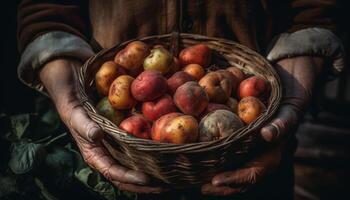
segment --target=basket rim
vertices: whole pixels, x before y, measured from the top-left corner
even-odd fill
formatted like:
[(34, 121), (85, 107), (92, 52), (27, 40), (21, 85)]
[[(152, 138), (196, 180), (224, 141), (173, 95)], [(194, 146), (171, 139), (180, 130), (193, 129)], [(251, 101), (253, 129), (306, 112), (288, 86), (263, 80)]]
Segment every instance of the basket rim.
[[(247, 134), (260, 127), (262, 123), (265, 123), (271, 120), (271, 116), (274, 115), (278, 108), (282, 97), (282, 88), (279, 76), (269, 61), (257, 52), (241, 44), (224, 38), (212, 37), (197, 34), (185, 33), (180, 33), (179, 36), (182, 39), (204, 40), (211, 41), (215, 41), (238, 47), (248, 53), (252, 54), (261, 60), (268, 68), (277, 82), (279, 94), (275, 97), (274, 106), (269, 105), (266, 110), (258, 119), (234, 132), (234, 133), (242, 131), (242, 134), (233, 138), (229, 136), (221, 139), (212, 141), (181, 144), (164, 143), (158, 142), (152, 140), (133, 137), (129, 134), (121, 129), (106, 118), (98, 114), (93, 103), (86, 94), (85, 89), (85, 77), (87, 69), (91, 63), (108, 52), (124, 46), (133, 41), (145, 41), (155, 39), (162, 39), (171, 37), (171, 33), (168, 34), (154, 35), (132, 39), (115, 45), (112, 47), (103, 49), (87, 60), (78, 72), (78, 77), (79, 81), (78, 86), (78, 92), (80, 96), (80, 101), (90, 117), (93, 119), (100, 118), (104, 121), (97, 123), (109, 136), (115, 139), (120, 140), (133, 146), (141, 147), (143, 151), (161, 151), (164, 153), (177, 153), (186, 152), (190, 149), (192, 153), (205, 151), (203, 149), (204, 147), (206, 151), (216, 149), (241, 139)], [(267, 118), (261, 123), (256, 123), (258, 120), (263, 118)], [(105, 127), (109, 125), (110, 127)]]

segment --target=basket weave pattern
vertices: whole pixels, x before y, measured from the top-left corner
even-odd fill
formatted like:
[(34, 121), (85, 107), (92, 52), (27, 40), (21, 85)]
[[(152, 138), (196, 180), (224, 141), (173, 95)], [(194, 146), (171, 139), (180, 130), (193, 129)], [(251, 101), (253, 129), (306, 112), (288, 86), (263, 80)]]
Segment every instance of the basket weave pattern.
[[(217, 141), (186, 144), (181, 145), (155, 142), (151, 140), (142, 139), (131, 137), (124, 131), (120, 129), (110, 121), (97, 113), (93, 99), (95, 90), (94, 77), (100, 66), (105, 62), (109, 60), (113, 60), (116, 53), (127, 45), (130, 41), (118, 45), (109, 49), (102, 50), (86, 62), (79, 72), (79, 91), (81, 98), (81, 102), (91, 118), (100, 125), (107, 135), (103, 142), (113, 158), (126, 167), (144, 172), (154, 177), (164, 183), (176, 188), (188, 187), (201, 184), (207, 181), (216, 173), (223, 170), (228, 167), (235, 167), (242, 163), (248, 156), (258, 150), (261, 139), (257, 133), (264, 123), (268, 121), (278, 108), (282, 93), (281, 84), (278, 75), (266, 59), (251, 49), (228, 40), (191, 34), (187, 34), (181, 33), (179, 40), (179, 47), (180, 49), (200, 43), (204, 43), (213, 50), (213, 63), (215, 63), (220, 67), (234, 66), (239, 68), (246, 74), (258, 75), (266, 79), (271, 84), (271, 93), (266, 112), (261, 115), (258, 119), (246, 126), (238, 130), (230, 136)], [(171, 39), (171, 34), (140, 38), (140, 40), (150, 45), (161, 44), (168, 47)]]

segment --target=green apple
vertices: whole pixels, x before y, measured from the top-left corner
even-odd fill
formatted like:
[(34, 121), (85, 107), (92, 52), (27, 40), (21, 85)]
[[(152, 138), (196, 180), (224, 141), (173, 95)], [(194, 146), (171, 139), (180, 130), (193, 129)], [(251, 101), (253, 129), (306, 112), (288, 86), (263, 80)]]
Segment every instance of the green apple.
[(155, 70), (159, 71), (163, 74), (167, 73), (171, 68), (172, 67), (173, 59), (169, 51), (162, 47), (157, 47), (153, 49), (152, 49), (150, 54), (149, 56), (145, 58), (143, 65), (144, 66), (144, 70)]
[(120, 111), (114, 109), (111, 105), (108, 99), (108, 97), (105, 97), (99, 101), (96, 107), (97, 110), (99, 114), (105, 117), (114, 123), (114, 124), (119, 125), (124, 118), (124, 114)]

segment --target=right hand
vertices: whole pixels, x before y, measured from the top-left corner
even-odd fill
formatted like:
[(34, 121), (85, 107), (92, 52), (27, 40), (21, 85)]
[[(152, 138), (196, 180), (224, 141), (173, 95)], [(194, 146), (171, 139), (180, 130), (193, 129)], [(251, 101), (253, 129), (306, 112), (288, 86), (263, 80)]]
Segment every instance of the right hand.
[(148, 186), (149, 182), (149, 178), (146, 174), (136, 171), (128, 169), (116, 163), (101, 143), (104, 133), (96, 123), (91, 120), (77, 98), (77, 79), (75, 70), (81, 66), (80, 61), (65, 59), (56, 59), (46, 64), (40, 71), (40, 78), (42, 82), (53, 101), (61, 118), (70, 131), (79, 148), (82, 155), (87, 164), (101, 173), (119, 189), (137, 193), (159, 193), (163, 191), (163, 189), (159, 187), (154, 187)]

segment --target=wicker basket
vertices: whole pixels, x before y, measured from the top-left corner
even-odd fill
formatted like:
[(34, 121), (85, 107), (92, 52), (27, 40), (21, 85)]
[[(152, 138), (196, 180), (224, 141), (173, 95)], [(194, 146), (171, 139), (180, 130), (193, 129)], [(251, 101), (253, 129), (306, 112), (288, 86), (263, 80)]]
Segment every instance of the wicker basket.
[[(261, 139), (257, 131), (276, 112), (281, 96), (281, 84), (278, 76), (273, 68), (266, 59), (249, 48), (228, 40), (191, 34), (180, 34), (178, 42), (180, 49), (199, 43), (203, 43), (209, 46), (213, 51), (213, 62), (219, 67), (235, 66), (241, 69), (244, 73), (258, 75), (268, 80), (272, 88), (266, 112), (253, 122), (246, 126), (238, 130), (230, 136), (216, 141), (180, 145), (154, 142), (154, 141), (131, 137), (124, 131), (120, 129), (109, 120), (98, 114), (94, 106), (96, 94), (94, 80), (95, 74), (99, 68), (105, 61), (112, 60), (117, 52), (126, 46), (131, 41), (125, 42), (112, 48), (103, 50), (88, 60), (84, 65), (79, 73), (79, 77), (81, 100), (83, 105), (91, 118), (100, 125), (107, 135), (103, 142), (105, 146), (114, 158), (120, 163), (126, 167), (144, 172), (152, 176), (157, 180), (174, 188), (181, 188), (194, 186), (207, 182), (214, 174), (227, 168), (234, 168), (241, 164), (251, 155), (260, 150)], [(165, 46), (169, 46), (172, 39), (172, 34), (167, 34), (140, 38), (139, 40), (151, 45), (156, 44), (161, 44)]]

